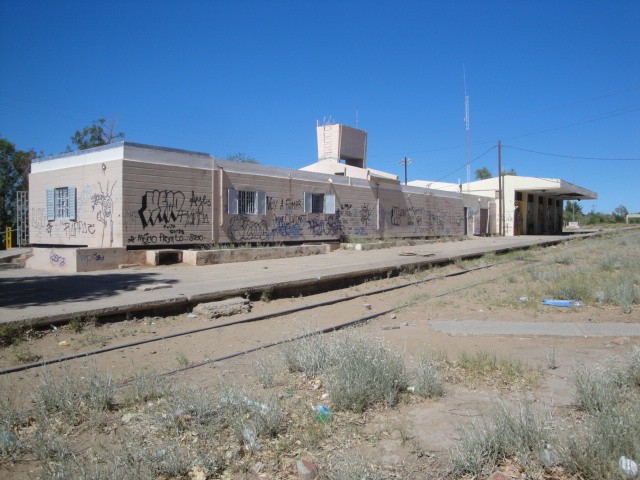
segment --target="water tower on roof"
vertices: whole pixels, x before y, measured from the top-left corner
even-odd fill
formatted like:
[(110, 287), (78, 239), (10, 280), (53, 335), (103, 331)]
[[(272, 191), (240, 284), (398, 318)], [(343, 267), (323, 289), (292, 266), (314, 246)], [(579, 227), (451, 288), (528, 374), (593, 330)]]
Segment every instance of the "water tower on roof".
[(365, 169), (366, 167), (367, 132), (347, 126), (333, 123), (320, 125), (318, 121), (317, 130), (317, 135), (318, 157), (319, 161), (331, 161), (339, 163), (342, 161), (347, 165)]

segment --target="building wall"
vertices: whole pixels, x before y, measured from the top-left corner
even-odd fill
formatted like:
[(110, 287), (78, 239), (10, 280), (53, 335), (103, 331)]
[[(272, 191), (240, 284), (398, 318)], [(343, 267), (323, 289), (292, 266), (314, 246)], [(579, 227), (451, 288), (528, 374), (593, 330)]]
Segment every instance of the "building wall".
[(124, 246), (167, 247), (188, 244), (207, 244), (214, 243), (214, 187), (210, 168), (196, 168), (172, 165), (152, 164), (145, 162), (124, 160), (122, 181), (124, 192), (122, 206), (124, 241)]
[[(29, 242), (35, 244), (98, 247), (115, 247), (122, 246), (122, 161), (112, 160), (101, 163), (93, 163), (49, 170), (30, 174), (29, 205)], [(75, 218), (63, 219), (58, 218), (50, 219), (47, 210), (47, 189), (63, 188), (70, 187), (75, 188)]]
[[(338, 240), (343, 234), (354, 235), (374, 235), (378, 227), (375, 220), (376, 197), (368, 182), (359, 182), (366, 185), (345, 185), (338, 181), (330, 183), (325, 177), (320, 181), (235, 172), (229, 172), (225, 170), (223, 174), (223, 216), (219, 240), (222, 243), (309, 241)], [(260, 190), (266, 192), (266, 211), (264, 215), (244, 215), (228, 213), (227, 192), (229, 188), (240, 190)], [(305, 213), (305, 193), (331, 195), (335, 196), (335, 213)]]
[(380, 211), (381, 233), (385, 236), (393, 237), (452, 236), (464, 235), (465, 218), (462, 198), (451, 196), (440, 196), (426, 192), (418, 192), (406, 193), (399, 188), (395, 189), (381, 189), (380, 196)]
[[(201, 160), (199, 156), (193, 165), (172, 163), (152, 163), (152, 151), (140, 150), (135, 158), (90, 163), (57, 169), (51, 164), (43, 171), (32, 174), (30, 193), (30, 221), (31, 243), (38, 245), (161, 248), (222, 243), (302, 242), (339, 240), (344, 236), (418, 237), (435, 236), (456, 236), (465, 234), (465, 207), (460, 193), (436, 192), (421, 188), (371, 183), (365, 180), (262, 166)], [(72, 221), (48, 221), (46, 213), (46, 189), (68, 185), (76, 188), (77, 217)], [(229, 189), (264, 192), (265, 204), (264, 214), (236, 214), (229, 211)], [(326, 213), (305, 213), (305, 194), (323, 194), (334, 199), (334, 210)], [(163, 151), (161, 155), (170, 156), (171, 152)]]

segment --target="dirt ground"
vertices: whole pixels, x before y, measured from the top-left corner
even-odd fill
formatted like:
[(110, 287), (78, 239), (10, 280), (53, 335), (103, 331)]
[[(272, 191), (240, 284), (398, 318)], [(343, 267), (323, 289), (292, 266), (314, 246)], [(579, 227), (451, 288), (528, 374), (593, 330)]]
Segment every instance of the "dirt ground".
[[(531, 397), (539, 407), (552, 410), (557, 415), (570, 415), (574, 407), (571, 376), (577, 365), (599, 362), (610, 356), (623, 355), (640, 342), (638, 338), (616, 337), (596, 338), (574, 337), (455, 336), (430, 329), (430, 320), (486, 320), (512, 322), (640, 322), (638, 304), (629, 313), (611, 305), (588, 305), (578, 308), (542, 307), (540, 298), (530, 298), (526, 285), (515, 280), (526, 277), (526, 269), (581, 247), (569, 243), (556, 247), (532, 251), (526, 258), (503, 259), (499, 257), (372, 281), (346, 289), (309, 296), (254, 302), (250, 313), (211, 320), (184, 314), (178, 316), (134, 318), (102, 325), (88, 321), (37, 332), (20, 344), (0, 349), (0, 369), (39, 359), (45, 360), (119, 345), (123, 348), (45, 367), (52, 375), (85, 375), (90, 368), (109, 373), (117, 380), (125, 380), (136, 372), (151, 370), (163, 373), (183, 369), (166, 378), (174, 385), (188, 385), (214, 389), (221, 379), (255, 387), (255, 362), (261, 357), (279, 358), (280, 345), (222, 361), (196, 365), (234, 353), (249, 350), (303, 333), (334, 326), (377, 312), (388, 312), (357, 327), (383, 340), (392, 348), (403, 350), (408, 369), (425, 353), (454, 361), (462, 353), (484, 352), (525, 364), (537, 377), (537, 381), (507, 384), (482, 378), (460, 380), (451, 372), (446, 377), (444, 396), (433, 401), (405, 393), (396, 407), (370, 409), (361, 415), (336, 413), (334, 421), (315, 450), (299, 448), (281, 454), (274, 468), (266, 451), (252, 459), (242, 459), (250, 466), (242, 473), (228, 471), (221, 478), (296, 478), (295, 461), (299, 458), (313, 459), (322, 469), (332, 454), (339, 454), (345, 445), (385, 466), (392, 478), (441, 478), (447, 475), (447, 452), (459, 436), (456, 429), (476, 419), (496, 401)], [(0, 376), (1, 393), (22, 408), (30, 407), (34, 390), (42, 379), (42, 367)], [(239, 320), (354, 294), (365, 296), (337, 304), (255, 322), (203, 331), (130, 347), (125, 344)], [(316, 390), (313, 381), (282, 372), (281, 382), (269, 391), (278, 394), (293, 391), (293, 401), (322, 403), (322, 386)], [(0, 463), (0, 476), (7, 478), (33, 478), (41, 475), (34, 461), (16, 459)], [(366, 295), (375, 289), (429, 279), (434, 279), (382, 294)], [(499, 265), (453, 277), (442, 276), (484, 263)], [(87, 431), (75, 434), (77, 441), (87, 441)], [(114, 412), (112, 422), (118, 425), (123, 412)], [(550, 369), (550, 351), (554, 355), (558, 368)], [(99, 434), (88, 443), (97, 445)]]

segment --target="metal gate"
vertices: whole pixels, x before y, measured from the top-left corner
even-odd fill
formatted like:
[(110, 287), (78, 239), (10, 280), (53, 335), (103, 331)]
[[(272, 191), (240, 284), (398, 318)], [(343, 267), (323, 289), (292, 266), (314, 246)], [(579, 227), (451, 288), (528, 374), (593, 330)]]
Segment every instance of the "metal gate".
[(483, 236), (489, 235), (489, 209), (480, 208), (480, 235)]
[(17, 191), (16, 208), (16, 214), (17, 246), (19, 247), (26, 246), (29, 242), (29, 234), (28, 230), (29, 226), (28, 219), (28, 191)]

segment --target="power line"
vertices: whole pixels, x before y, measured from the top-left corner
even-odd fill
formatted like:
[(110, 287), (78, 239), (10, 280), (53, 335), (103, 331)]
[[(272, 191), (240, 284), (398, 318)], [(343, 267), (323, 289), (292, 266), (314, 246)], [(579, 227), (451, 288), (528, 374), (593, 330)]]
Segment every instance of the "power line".
[(520, 116), (525, 116), (565, 108), (583, 104), (611, 97), (616, 96), (635, 91), (640, 90), (640, 85), (632, 88), (616, 92), (605, 94), (576, 101), (549, 107), (533, 111), (525, 112), (520, 114)]
[(516, 150), (547, 156), (563, 158), (585, 160), (608, 161), (640, 161), (640, 158), (626, 158), (604, 157), (592, 157), (571, 155), (551, 153), (532, 150), (516, 147), (508, 145), (503, 145), (504, 148), (510, 148)]
[(507, 140), (542, 134), (551, 132), (563, 129), (582, 125), (618, 116), (635, 112), (640, 110), (640, 106), (631, 106), (633, 107), (628, 107), (618, 110), (606, 113), (594, 118), (579, 122), (545, 129), (537, 131), (520, 134), (509, 137), (507, 137)]
[[(451, 172), (440, 178), (434, 181), (433, 183), (438, 182), (446, 178), (467, 166), (467, 163), (466, 163)], [(493, 145), (490, 149), (486, 150), (486, 151), (469, 162), (469, 164), (481, 158), (495, 148), (496, 148), (496, 145)]]

